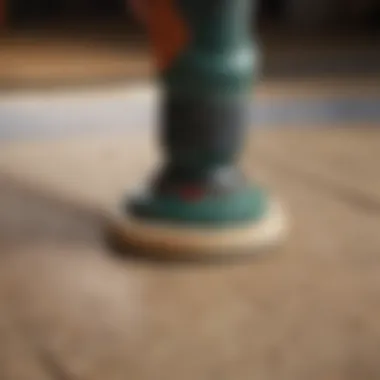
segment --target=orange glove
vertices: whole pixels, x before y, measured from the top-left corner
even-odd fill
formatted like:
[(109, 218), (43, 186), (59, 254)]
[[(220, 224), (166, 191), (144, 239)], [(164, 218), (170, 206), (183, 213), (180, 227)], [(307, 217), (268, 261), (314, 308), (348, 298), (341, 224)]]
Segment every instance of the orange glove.
[(145, 16), (147, 13), (147, 9), (149, 5), (149, 0), (129, 0), (130, 5), (132, 9), (132, 10), (139, 20), (144, 22)]
[(129, 0), (133, 10), (139, 19), (146, 25), (153, 47), (154, 53), (156, 57), (159, 70), (163, 70), (167, 68), (188, 44), (190, 35), (186, 24), (175, 4), (175, 0)]

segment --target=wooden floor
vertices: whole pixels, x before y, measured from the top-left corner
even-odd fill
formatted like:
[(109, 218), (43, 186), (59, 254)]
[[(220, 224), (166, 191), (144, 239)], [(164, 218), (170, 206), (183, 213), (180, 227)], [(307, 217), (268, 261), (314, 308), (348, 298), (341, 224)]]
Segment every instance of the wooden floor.
[(249, 176), (257, 178), (279, 194), (289, 209), (293, 222), (292, 236), (284, 247), (271, 257), (229, 263), (201, 264), (157, 262), (128, 255), (124, 258), (116, 257), (103, 245), (102, 228), (105, 217), (127, 190), (132, 188), (155, 166), (158, 154), (151, 148), (152, 140), (139, 134), (119, 138), (2, 144), (0, 155), (0, 379), (5, 380), (115, 380), (186, 379), (335, 380), (380, 379), (380, 177), (377, 165), (379, 161), (380, 131), (360, 124), (344, 129), (268, 132), (259, 132), (249, 142), (242, 164)]

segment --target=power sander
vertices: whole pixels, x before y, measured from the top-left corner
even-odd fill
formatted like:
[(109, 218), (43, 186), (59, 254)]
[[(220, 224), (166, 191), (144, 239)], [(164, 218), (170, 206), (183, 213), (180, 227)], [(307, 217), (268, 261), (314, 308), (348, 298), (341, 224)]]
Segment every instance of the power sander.
[(278, 245), (286, 237), (287, 225), (282, 205), (262, 187), (248, 182), (236, 165), (243, 147), (250, 121), (249, 115), (252, 104), (252, 85), (256, 79), (259, 63), (257, 46), (252, 36), (252, 18), (254, 11), (254, 0), (152, 0), (147, 2), (144, 17), (159, 74), (161, 89), (160, 120), (160, 141), (164, 159), (160, 170), (143, 191), (127, 199), (111, 226), (113, 238), (117, 240), (119, 247), (139, 249), (164, 256), (183, 257), (201, 257), (260, 253)]

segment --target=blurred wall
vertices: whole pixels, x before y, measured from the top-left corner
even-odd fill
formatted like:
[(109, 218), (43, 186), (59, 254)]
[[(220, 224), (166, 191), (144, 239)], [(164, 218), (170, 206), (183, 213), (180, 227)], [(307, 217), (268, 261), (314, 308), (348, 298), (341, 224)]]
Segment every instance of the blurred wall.
[(380, 0), (285, 0), (286, 20), (289, 24), (296, 27), (300, 27), (308, 29), (317, 29), (325, 26), (340, 27), (362, 28), (380, 26), (379, 12), (380, 8)]
[[(375, 24), (380, 22), (378, 15), (379, 14), (380, 0), (257, 0), (260, 20), (274, 24), (279, 23), (297, 28), (316, 31), (325, 26), (343, 25), (364, 26), (370, 23)], [(131, 20), (127, 4), (128, 0), (0, 0), (0, 25), (6, 22), (10, 25), (22, 21), (31, 21), (36, 20), (42, 22), (47, 19), (70, 16), (82, 18), (92, 14), (102, 18), (108, 15), (125, 16), (125, 20)]]

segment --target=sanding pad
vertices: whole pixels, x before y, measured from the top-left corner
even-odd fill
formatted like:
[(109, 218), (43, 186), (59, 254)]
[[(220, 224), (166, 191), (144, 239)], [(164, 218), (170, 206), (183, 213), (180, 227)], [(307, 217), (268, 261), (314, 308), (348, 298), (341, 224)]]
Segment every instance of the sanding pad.
[(261, 254), (279, 246), (286, 238), (288, 231), (288, 221), (282, 205), (277, 201), (272, 201), (266, 215), (261, 221), (232, 228), (197, 228), (173, 224), (164, 224), (135, 218), (126, 214), (118, 213), (112, 217), (110, 225), (110, 234), (117, 244), (118, 248), (128, 250), (132, 248), (139, 249), (152, 254), (166, 257), (179, 258), (183, 257), (192, 258), (227, 256), (243, 254), (248, 255), (254, 255)]

